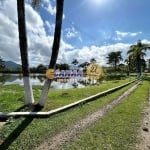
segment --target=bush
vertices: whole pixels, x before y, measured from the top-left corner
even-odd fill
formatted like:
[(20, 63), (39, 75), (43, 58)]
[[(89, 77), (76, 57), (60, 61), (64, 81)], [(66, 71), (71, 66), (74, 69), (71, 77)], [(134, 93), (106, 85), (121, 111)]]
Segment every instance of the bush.
[(108, 74), (105, 76), (105, 80), (121, 80), (126, 78), (128, 76), (125, 74)]

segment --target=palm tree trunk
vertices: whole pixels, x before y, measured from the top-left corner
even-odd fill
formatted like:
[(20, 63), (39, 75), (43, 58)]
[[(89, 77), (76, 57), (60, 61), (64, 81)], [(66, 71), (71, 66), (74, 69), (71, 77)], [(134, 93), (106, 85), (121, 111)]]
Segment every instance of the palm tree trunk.
[[(54, 39), (52, 49), (52, 53), (50, 62), (48, 68), (51, 69), (55, 69), (55, 67), (58, 55), (60, 42), (61, 32), (62, 21), (63, 13), (63, 8), (64, 0), (57, 0), (56, 3), (56, 15), (55, 28)], [(43, 107), (45, 104), (48, 93), (52, 80), (53, 79), (46, 79), (44, 85), (44, 87), (42, 93), (40, 97), (39, 105)]]
[(30, 83), (29, 74), (29, 70), (28, 57), (27, 40), (26, 32), (25, 15), (25, 4), (24, 0), (17, 0), (17, 5), (18, 19), (18, 23), (19, 39), (19, 43), (21, 56), (22, 68), (23, 78), (25, 93), (25, 104), (30, 104), (34, 103), (33, 93), (32, 91), (32, 87)]
[(117, 69), (117, 61), (115, 59), (114, 66), (116, 72)]
[(140, 78), (141, 76), (141, 58), (140, 57), (141, 56), (137, 57), (137, 78)]

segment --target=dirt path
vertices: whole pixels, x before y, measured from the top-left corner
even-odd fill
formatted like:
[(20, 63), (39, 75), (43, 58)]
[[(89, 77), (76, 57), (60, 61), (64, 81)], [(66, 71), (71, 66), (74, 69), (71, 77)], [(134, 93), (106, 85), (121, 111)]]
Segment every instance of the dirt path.
[(136, 85), (134, 86), (125, 92), (119, 97), (102, 108), (96, 112), (79, 121), (75, 124), (69, 127), (64, 131), (56, 135), (47, 141), (46, 141), (39, 146), (36, 150), (60, 150), (62, 146), (69, 142), (73, 141), (74, 139), (78, 137), (78, 135), (84, 131), (86, 129), (97, 121), (104, 117), (104, 116), (116, 106), (124, 100), (132, 91), (136, 89), (138, 85)]
[(149, 95), (148, 106), (145, 110), (144, 112), (144, 116), (143, 121), (141, 127), (141, 135), (140, 139), (141, 137), (141, 142), (138, 146), (139, 150), (150, 150), (150, 89), (149, 91)]
[(0, 120), (0, 128), (7, 122), (1, 122)]

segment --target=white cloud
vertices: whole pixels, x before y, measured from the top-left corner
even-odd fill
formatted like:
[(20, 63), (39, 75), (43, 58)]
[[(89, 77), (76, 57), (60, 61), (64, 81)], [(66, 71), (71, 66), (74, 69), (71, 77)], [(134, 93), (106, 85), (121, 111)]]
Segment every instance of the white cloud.
[[(41, 63), (46, 64), (48, 64), (50, 59), (51, 53), (51, 49), (53, 41), (53, 36), (47, 35), (44, 26), (46, 25), (51, 30), (55, 26), (47, 21), (45, 21), (45, 25), (40, 15), (28, 4), (26, 4), (26, 16), (28, 36), (29, 54), (30, 66), (37, 65)], [(104, 46), (99, 46), (101, 47), (95, 46), (84, 46), (80, 49), (78, 49), (74, 48), (71, 44), (66, 43), (63, 39), (61, 39), (59, 56), (58, 57), (58, 62), (61, 63), (71, 63), (74, 58), (78, 59), (81, 63), (86, 61), (90, 61), (90, 59), (94, 57), (97, 61), (99, 64), (104, 65), (106, 64), (106, 57), (109, 52), (113, 51), (122, 50), (124, 54), (124, 56), (127, 50), (128, 44), (123, 44), (119, 43), (114, 45)], [(6, 10), (0, 10), (0, 19), (1, 23), (0, 30), (0, 55), (4, 57), (6, 60), (10, 60), (19, 61), (19, 57), (17, 56), (20, 56), (18, 42), (18, 29), (16, 21), (17, 19), (15, 18), (10, 20), (11, 16), (10, 12), (4, 13), (2, 12)], [(71, 27), (68, 31), (68, 37), (72, 37), (78, 36), (78, 31), (76, 31), (74, 27)], [(5, 4), (8, 5), (8, 0), (7, 0), (2, 4), (5, 6), (4, 8), (6, 8)], [(12, 11), (16, 11), (15, 5), (14, 8)]]
[(116, 35), (116, 38), (115, 36), (114, 40), (118, 40), (119, 41), (123, 39), (123, 38), (130, 37), (134, 37), (140, 34), (142, 34), (142, 32), (127, 32), (115, 31)]
[[(47, 11), (53, 16), (56, 15), (56, 6), (55, 5), (53, 6), (51, 1), (47, 0), (43, 0), (43, 8)], [(63, 14), (63, 19), (65, 19), (65, 14)]]
[[(38, 12), (35, 11), (29, 4), (30, 3), (26, 3), (25, 7), (26, 13), (26, 22), (27, 32), (28, 42), (29, 58), (30, 66), (37, 65), (41, 63), (46, 64), (48, 64), (50, 59), (52, 43), (53, 43), (53, 36), (47, 35), (45, 28), (46, 25), (49, 29), (49, 30), (53, 30), (54, 26), (54, 24), (50, 24), (48, 21), (44, 23), (41, 17)], [(20, 63), (20, 54), (18, 38), (18, 30), (17, 17), (17, 13), (16, 0), (6, 0), (1, 2), (0, 3), (0, 14), (0, 56), (5, 60), (11, 60)], [(62, 48), (64, 52), (65, 50), (66, 49), (72, 49), (73, 47), (69, 44), (65, 43), (62, 39), (61, 42), (61, 46), (60, 53)], [(10, 8), (9, 10), (7, 9)]]
[(71, 28), (68, 28), (64, 31), (66, 31), (66, 37), (68, 38), (72, 38), (76, 37), (78, 33), (76, 29), (72, 26)]
[(1, 0), (0, 3), (0, 12), (3, 12), (3, 15), (9, 17), (9, 19), (13, 21), (13, 22), (17, 22), (17, 7), (14, 7), (17, 5), (16, 1), (12, 0)]
[(116, 34), (119, 36), (123, 37), (132, 36), (136, 36), (140, 34), (142, 34), (142, 32), (124, 32), (116, 31)]
[(50, 4), (50, 0), (46, 9), (51, 15), (55, 15), (56, 13), (56, 6), (52, 7), (51, 2)]
[[(1, 9), (0, 10), (0, 23), (1, 21), (0, 28), (0, 55), (6, 60), (12, 60), (16, 62), (20, 62), (20, 55), (18, 39), (18, 32), (17, 15), (17, 11), (16, 1), (14, 0), (6, 0), (2, 2), (0, 2), (0, 8), (3, 8)], [(26, 4), (26, 18), (27, 24), (28, 38), (29, 44), (28, 42), (29, 47), (31, 43), (33, 44), (35, 43), (31, 40), (34, 38), (39, 35), (46, 35), (45, 31), (43, 27), (43, 22), (40, 16), (34, 11), (30, 5)], [(14, 7), (11, 7), (12, 6)]]
[(141, 42), (146, 44), (150, 44), (150, 41), (146, 39), (142, 39), (144, 40), (141, 40)]
[(101, 47), (95, 46), (93, 45), (89, 47), (85, 46), (80, 49), (74, 49), (70, 51), (64, 51), (62, 52), (60, 57), (59, 58), (59, 62), (67, 63), (71, 63), (73, 59), (78, 59), (78, 60), (80, 63), (88, 61), (89, 62), (91, 58), (95, 58), (100, 65), (105, 66), (107, 62), (107, 59), (106, 58), (108, 54), (109, 53), (113, 51), (122, 51), (122, 55), (125, 60), (127, 56), (127, 52), (128, 50), (130, 45), (128, 44), (121, 43), (117, 43), (117, 44), (105, 46), (99, 46)]
[(18, 43), (18, 34), (17, 29), (18, 31), (17, 22), (16, 24), (17, 20), (15, 17), (17, 17), (17, 14), (16, 9), (12, 4), (16, 5), (16, 1), (12, 0), (8, 0), (4, 1), (1, 1), (0, 4), (0, 37), (0, 56), (7, 59), (12, 60), (18, 61), (19, 50)]
[(81, 41), (82, 41), (82, 39), (79, 32), (72, 26), (70, 27), (72, 28), (66, 28), (65, 31), (65, 37), (69, 39), (76, 38)]
[[(47, 21), (44, 22), (40, 15), (28, 4), (26, 4), (26, 16), (27, 26), (28, 44), (29, 56), (30, 66), (37, 66), (37, 65), (42, 63), (44, 64), (48, 64), (50, 59), (53, 40), (53, 36), (46, 33), (45, 26), (50, 30), (48, 31), (53, 31), (54, 29), (54, 24), (51, 23)], [(16, 0), (6, 0), (1, 2), (0, 3), (0, 57), (1, 55), (4, 60), (12, 60), (16, 62), (20, 62), (20, 56), (18, 40), (18, 27), (17, 23), (16, 4)], [(74, 58), (78, 59), (80, 63), (87, 61), (91, 61), (89, 60), (94, 57), (97, 61), (99, 64), (104, 65), (106, 64), (106, 57), (109, 52), (116, 51), (122, 51), (122, 54), (124, 58), (126, 57), (126, 53), (130, 45), (129, 44), (119, 43), (113, 45), (101, 46), (93, 46), (95, 45), (88, 46), (84, 46), (81, 48), (77, 48), (61, 39), (59, 56), (58, 57), (58, 62), (61, 63), (71, 63)], [(74, 29), (76, 28), (72, 27), (68, 30), (68, 37), (75, 38), (75, 37), (79, 38), (79, 32)], [(131, 36), (135, 36), (135, 33), (126, 34), (118, 31), (116, 34), (120, 35), (121, 37), (129, 35)], [(50, 2), (47, 0), (45, 0), (45, 2)]]
[(45, 25), (48, 29), (48, 33), (51, 35), (53, 35), (54, 34), (55, 24), (50, 24), (49, 21), (45, 21)]
[[(1, 21), (0, 28), (0, 56), (1, 56), (6, 60), (12, 60), (20, 63), (20, 54), (18, 40), (18, 30), (16, 9), (17, 9), (15, 0), (6, 0), (2, 2), (0, 2), (0, 8), (3, 8), (1, 9), (0, 10), (0, 23)], [(30, 46), (31, 40), (32, 38), (39, 34), (44, 35), (44, 29), (42, 28), (43, 24), (41, 19), (39, 15), (28, 5), (26, 5), (26, 13), (27, 27), (29, 38), (28, 37), (29, 44)], [(11, 7), (12, 6), (14, 7)]]

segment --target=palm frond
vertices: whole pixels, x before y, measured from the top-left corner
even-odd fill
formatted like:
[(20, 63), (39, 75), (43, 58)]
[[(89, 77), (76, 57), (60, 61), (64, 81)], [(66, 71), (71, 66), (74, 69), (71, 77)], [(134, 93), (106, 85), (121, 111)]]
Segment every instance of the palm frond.
[(32, 0), (31, 5), (34, 9), (39, 8), (41, 4), (42, 0)]

